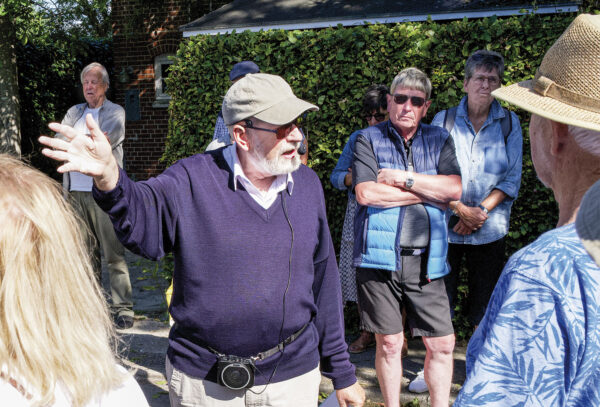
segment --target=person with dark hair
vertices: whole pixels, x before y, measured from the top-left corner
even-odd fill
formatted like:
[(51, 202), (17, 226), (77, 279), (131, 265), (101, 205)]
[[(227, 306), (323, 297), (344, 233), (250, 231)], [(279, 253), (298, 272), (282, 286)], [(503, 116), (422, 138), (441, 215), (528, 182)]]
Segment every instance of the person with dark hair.
[[(332, 185), (339, 190), (348, 190), (348, 201), (343, 225), (339, 267), (343, 301), (357, 302), (356, 273), (353, 263), (354, 229), (354, 216), (357, 204), (355, 196), (350, 188), (352, 184), (352, 176), (351, 169), (356, 140), (360, 131), (351, 134), (330, 177)], [(387, 85), (375, 84), (368, 87), (363, 99), (363, 105), (361, 111), (361, 115), (367, 122), (371, 126), (387, 120), (387, 95), (389, 91)], [(376, 344), (373, 334), (365, 330), (361, 321), (360, 326), (360, 336), (350, 344), (348, 349), (350, 353), (360, 353), (365, 351), (367, 347)]]

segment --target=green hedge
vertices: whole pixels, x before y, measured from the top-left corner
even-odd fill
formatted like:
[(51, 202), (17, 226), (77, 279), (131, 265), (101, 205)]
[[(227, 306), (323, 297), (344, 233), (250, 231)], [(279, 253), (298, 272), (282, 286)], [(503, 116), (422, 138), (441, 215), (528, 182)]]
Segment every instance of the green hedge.
[[(364, 121), (358, 115), (364, 90), (372, 83), (390, 83), (397, 71), (414, 65), (428, 73), (433, 85), (433, 103), (426, 121), (430, 120), (437, 111), (457, 104), (462, 96), (463, 69), (466, 58), (473, 51), (484, 48), (500, 52), (506, 59), (505, 84), (532, 78), (545, 52), (574, 18), (573, 14), (554, 15), (525, 15), (507, 18), (464, 19), (447, 23), (428, 22), (362, 26), (349, 28), (340, 27), (318, 30), (296, 31), (272, 31), (211, 36), (197, 36), (182, 43), (168, 80), (172, 97), (168, 138), (163, 160), (168, 164), (203, 150), (210, 140), (222, 98), (229, 86), (228, 71), (235, 62), (247, 59), (255, 60), (263, 72), (278, 74), (286, 79), (300, 98), (316, 103), (321, 111), (309, 115), (310, 165), (320, 177), (325, 191), (330, 226), (335, 245), (339, 247), (347, 194), (333, 189), (329, 181), (329, 176), (350, 133), (364, 126)], [(536, 179), (529, 152), (528, 113), (518, 111), (524, 134), (524, 162), (521, 192), (514, 206), (507, 250), (511, 253), (555, 225), (557, 211), (551, 192)]]

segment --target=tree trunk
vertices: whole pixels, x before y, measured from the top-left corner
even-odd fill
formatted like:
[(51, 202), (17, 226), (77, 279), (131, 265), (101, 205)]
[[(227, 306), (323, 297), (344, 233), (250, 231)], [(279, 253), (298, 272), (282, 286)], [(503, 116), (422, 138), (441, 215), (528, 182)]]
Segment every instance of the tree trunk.
[(0, 16), (0, 122), (0, 153), (9, 153), (20, 157), (21, 151), (20, 115), (18, 85), (17, 66), (15, 47), (16, 39), (15, 30), (9, 15)]

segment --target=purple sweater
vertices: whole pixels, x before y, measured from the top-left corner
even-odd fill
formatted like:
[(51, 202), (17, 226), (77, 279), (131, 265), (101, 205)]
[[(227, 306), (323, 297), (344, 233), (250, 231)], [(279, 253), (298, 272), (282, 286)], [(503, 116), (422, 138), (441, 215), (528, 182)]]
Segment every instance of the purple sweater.
[[(233, 174), (223, 156), (222, 149), (180, 160), (157, 177), (144, 182), (132, 182), (121, 169), (116, 189), (104, 193), (94, 188), (94, 196), (100, 207), (109, 213), (121, 242), (132, 251), (150, 259), (159, 259), (172, 250), (175, 259), (174, 288), (170, 312), (176, 323), (169, 335), (168, 357), (175, 367), (189, 375), (216, 381), (216, 356), (203, 346), (207, 345), (222, 353), (245, 357), (270, 349), (312, 320), (307, 329), (283, 351), (257, 363), (255, 385), (265, 384), (281, 358), (272, 382), (287, 380), (312, 370), (320, 363), (321, 373), (332, 379), (335, 389), (346, 388), (357, 380), (346, 350), (340, 285), (335, 255), (326, 218), (323, 191), (317, 175), (305, 165), (293, 173), (293, 191), (284, 190), (266, 211), (238, 184), (236, 192), (233, 187)], [(291, 266), (290, 286), (283, 301)], [(294, 239), (290, 263), (290, 248), (292, 244), (292, 227)], [(285, 207), (291, 226), (286, 218)]]

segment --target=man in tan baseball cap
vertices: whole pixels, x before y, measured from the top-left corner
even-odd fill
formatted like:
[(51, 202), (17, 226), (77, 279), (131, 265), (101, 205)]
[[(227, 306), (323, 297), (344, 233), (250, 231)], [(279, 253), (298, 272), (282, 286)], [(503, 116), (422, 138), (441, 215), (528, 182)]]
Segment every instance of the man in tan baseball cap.
[[(588, 253), (576, 231), (575, 221), (583, 195), (600, 177), (600, 16), (584, 15), (578, 16), (548, 51), (533, 79), (496, 90), (493, 95), (532, 113), (529, 129), (532, 159), (539, 180), (552, 190), (559, 207), (558, 225), (512, 256), (505, 268), (493, 294), (484, 317), (467, 348), (467, 378), (454, 406), (490, 406), (525, 405), (556, 406), (600, 406), (600, 394), (600, 268)], [(583, 209), (584, 219), (577, 221), (589, 228), (581, 228), (581, 239), (590, 239), (586, 231), (597, 231), (591, 245), (598, 249), (598, 187), (585, 200), (596, 199), (596, 216), (589, 216), (589, 209)]]
[(109, 213), (120, 239), (129, 249), (154, 260), (173, 251), (175, 265), (170, 313), (175, 323), (170, 332), (166, 366), (171, 406), (211, 406), (215, 407), (276, 406), (313, 407), (317, 405), (321, 374), (331, 378), (340, 406), (362, 407), (365, 398), (348, 355), (345, 340), (340, 284), (335, 253), (328, 228), (322, 186), (315, 172), (300, 163), (297, 150), (303, 137), (294, 120), (306, 111), (317, 110), (316, 106), (296, 97), (288, 84), (279, 76), (257, 73), (244, 77), (231, 86), (224, 99), (223, 116), (235, 143), (227, 147), (180, 160), (160, 175), (147, 181), (133, 182), (116, 163), (107, 140), (91, 116), (86, 117), (91, 137), (76, 132), (73, 128), (54, 123), (49, 126), (64, 135), (66, 140), (41, 137), (40, 142), (52, 148), (42, 150), (45, 155), (64, 162), (59, 172), (75, 170), (94, 177), (94, 197), (102, 209)]

